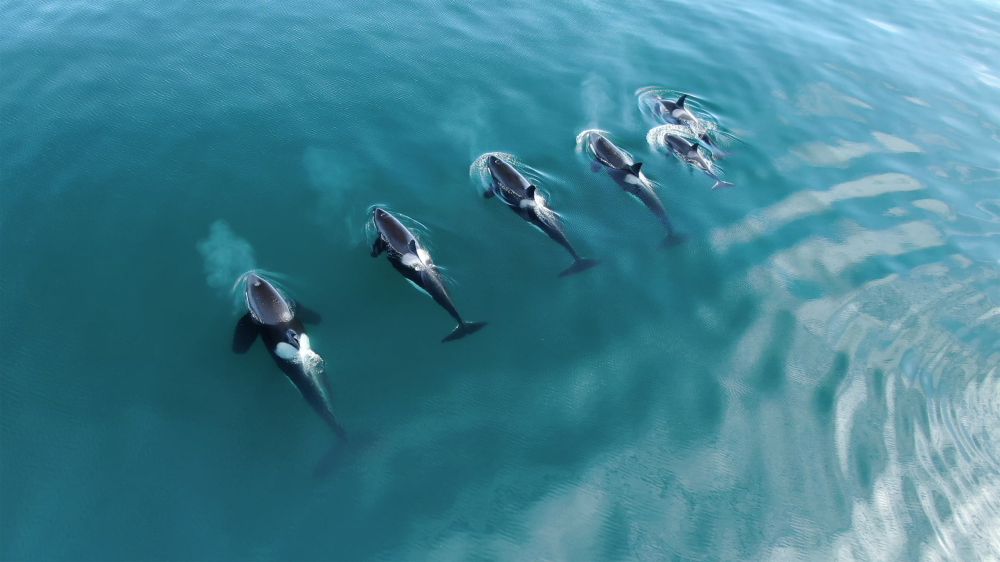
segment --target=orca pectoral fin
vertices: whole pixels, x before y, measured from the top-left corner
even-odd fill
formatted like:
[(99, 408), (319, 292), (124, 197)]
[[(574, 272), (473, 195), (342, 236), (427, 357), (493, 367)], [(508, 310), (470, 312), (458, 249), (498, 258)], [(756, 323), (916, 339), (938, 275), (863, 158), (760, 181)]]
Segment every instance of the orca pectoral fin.
[(387, 244), (384, 238), (380, 235), (373, 245), (371, 255), (374, 258), (376, 258), (387, 249)]
[(253, 320), (249, 312), (238, 320), (233, 337), (232, 347), (233, 353), (242, 354), (246, 353), (258, 337), (259, 331), (259, 327)]
[(590, 164), (590, 168), (592, 172), (596, 173), (600, 172), (601, 168), (601, 164), (595, 161)]
[(487, 199), (494, 197), (496, 194), (496, 188), (495, 186), (491, 184), (488, 190), (483, 193), (483, 197)]
[(294, 316), (306, 324), (321, 324), (322, 318), (320, 314), (306, 307), (297, 301), (294, 301)]

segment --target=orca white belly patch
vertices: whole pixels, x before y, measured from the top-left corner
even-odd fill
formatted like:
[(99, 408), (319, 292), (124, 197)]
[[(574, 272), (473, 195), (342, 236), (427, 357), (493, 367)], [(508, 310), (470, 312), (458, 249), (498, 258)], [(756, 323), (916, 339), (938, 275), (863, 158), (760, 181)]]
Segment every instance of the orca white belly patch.
[(299, 348), (297, 349), (286, 342), (279, 342), (275, 348), (275, 354), (282, 359), (292, 363), (302, 365), (304, 372), (311, 377), (315, 377), (322, 369), (324, 362), (322, 358), (315, 352), (311, 349), (309, 336), (303, 333), (299, 337)]

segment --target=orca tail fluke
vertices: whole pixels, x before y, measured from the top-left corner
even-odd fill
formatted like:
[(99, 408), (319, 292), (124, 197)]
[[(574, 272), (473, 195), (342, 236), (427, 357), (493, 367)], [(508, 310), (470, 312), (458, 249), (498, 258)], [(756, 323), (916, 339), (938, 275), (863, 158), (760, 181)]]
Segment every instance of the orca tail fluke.
[(713, 190), (728, 187), (730, 187), (734, 185), (733, 183), (724, 181), (722, 180), (717, 180), (717, 182), (711, 189)]
[(679, 245), (685, 242), (688, 236), (681, 234), (671, 232), (662, 240), (660, 244), (660, 248), (663, 249), (674, 247)]
[(578, 258), (571, 266), (564, 270), (559, 275), (559, 277), (564, 277), (585, 271), (601, 263), (601, 260)]
[(451, 333), (442, 340), (443, 343), (453, 341), (474, 333), (478, 331), (487, 325), (487, 322), (461, 322)]

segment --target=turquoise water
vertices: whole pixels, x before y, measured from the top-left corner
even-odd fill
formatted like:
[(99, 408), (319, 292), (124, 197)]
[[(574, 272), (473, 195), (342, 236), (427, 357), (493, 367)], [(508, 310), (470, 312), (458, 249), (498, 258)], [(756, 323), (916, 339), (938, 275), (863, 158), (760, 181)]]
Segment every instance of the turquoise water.
[[(1000, 558), (1000, 67), (1000, 5), (983, 1), (887, 3), (462, 2), (291, 2), (0, 2), (0, 558), (14, 560), (467, 560), (971, 560)], [(370, 447), (343, 455), (334, 475), (312, 477), (332, 437), (258, 344), (242, 357), (229, 350), (239, 312), (229, 287), (246, 268), (266, 269), (294, 297), (325, 316), (309, 333), (335, 386), (337, 416), (351, 434), (370, 436)], [(409, 287), (383, 258), (371, 259), (364, 222), (375, 203), (415, 219), (464, 316), (490, 325), (457, 343), (439, 344), (454, 324), (436, 304)], [(735, 154), (718, 162), (734, 188), (711, 191), (711, 181), (646, 141), (653, 122), (638, 99), (647, 88), (689, 93), (699, 114), (715, 119)], [(474, 162), (488, 152), (510, 153), (542, 190), (582, 255), (604, 260), (596, 269), (562, 279), (567, 253), (494, 200), (484, 200)], [(662, 225), (604, 174), (593, 174), (574, 139), (598, 128), (641, 162), (686, 244), (661, 251)]]

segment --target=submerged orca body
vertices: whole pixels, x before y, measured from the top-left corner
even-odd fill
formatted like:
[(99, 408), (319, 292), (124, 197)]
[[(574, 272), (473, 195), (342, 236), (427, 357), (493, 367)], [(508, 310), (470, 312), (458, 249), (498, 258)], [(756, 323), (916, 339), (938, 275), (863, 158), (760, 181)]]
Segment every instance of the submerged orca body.
[(594, 171), (599, 171), (603, 167), (622, 189), (640, 201), (660, 220), (667, 232), (667, 236), (661, 243), (661, 247), (670, 247), (683, 242), (684, 237), (676, 233), (661, 201), (650, 185), (640, 175), (641, 162), (634, 162), (631, 156), (626, 153), (601, 134), (595, 132), (590, 134), (589, 141), (591, 151), (595, 159), (593, 166)]
[(372, 248), (371, 257), (378, 257), (381, 253), (386, 252), (389, 260), (395, 269), (416, 287), (430, 296), (458, 322), (458, 326), (441, 341), (446, 342), (456, 340), (480, 330), (487, 322), (469, 322), (463, 321), (456, 309), (445, 286), (444, 280), (433, 263), (430, 255), (417, 238), (395, 217), (381, 208), (375, 208), (373, 212), (373, 220), (379, 235)]
[(714, 140), (707, 130), (698, 135), (699, 144), (704, 147), (706, 147), (711, 153), (713, 159), (719, 159), (730, 156), (737, 153), (726, 150), (721, 147), (716, 140)]
[(712, 179), (716, 180), (716, 184), (711, 188), (713, 189), (735, 185), (733, 183), (724, 181), (717, 176), (711, 164), (698, 150), (699, 143), (691, 143), (679, 136), (671, 134), (666, 134), (663, 139), (669, 149), (685, 161), (701, 170)]
[(512, 210), (523, 219), (536, 227), (567, 250), (574, 260), (573, 264), (558, 275), (561, 277), (584, 271), (599, 264), (599, 260), (581, 258), (569, 242), (561, 223), (555, 213), (547, 207), (545, 200), (532, 184), (510, 164), (490, 154), (487, 160), (488, 167), (492, 180), (490, 188), (483, 196), (489, 198), (497, 195)]
[(307, 402), (342, 441), (347, 440), (347, 435), (334, 416), (332, 404), (332, 393), (325, 372), (322, 358), (312, 350), (303, 323), (317, 323), (321, 320), (318, 314), (288, 299), (270, 283), (253, 272), (249, 272), (246, 277), (246, 302), (249, 310), (238, 322), (235, 330), (232, 347), (233, 351), (240, 354), (246, 353), (259, 336), (275, 362), (299, 391)]

